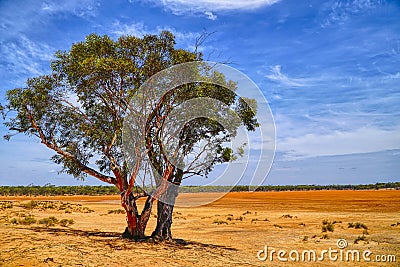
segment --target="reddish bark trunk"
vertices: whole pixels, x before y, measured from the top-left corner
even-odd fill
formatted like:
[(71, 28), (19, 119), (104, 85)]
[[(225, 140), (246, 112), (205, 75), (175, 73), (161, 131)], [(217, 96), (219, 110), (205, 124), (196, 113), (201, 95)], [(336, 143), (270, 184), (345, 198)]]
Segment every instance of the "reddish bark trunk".
[(131, 192), (128, 196), (122, 195), (122, 205), (126, 211), (127, 217), (127, 226), (124, 233), (122, 237), (137, 240), (144, 239), (146, 238), (145, 233), (146, 228), (148, 221), (150, 217), (152, 206), (152, 198), (148, 197), (145, 204), (141, 214), (139, 214), (135, 198)]

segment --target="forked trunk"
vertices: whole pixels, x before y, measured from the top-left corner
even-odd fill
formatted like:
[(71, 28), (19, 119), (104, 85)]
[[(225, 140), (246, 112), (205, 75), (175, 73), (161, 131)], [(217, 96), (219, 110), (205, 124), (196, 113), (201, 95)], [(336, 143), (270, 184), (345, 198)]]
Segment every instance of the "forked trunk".
[(168, 240), (172, 240), (171, 225), (172, 227), (172, 216), (176, 198), (178, 194), (178, 187), (174, 186), (169, 186), (166, 192), (163, 193), (158, 200), (157, 205), (157, 225), (152, 235), (153, 238), (160, 241)]
[(151, 197), (148, 197), (144, 206), (141, 214), (139, 214), (135, 198), (131, 192), (128, 196), (122, 195), (122, 205), (126, 211), (127, 217), (127, 226), (124, 233), (122, 237), (136, 240), (145, 239), (145, 232), (147, 224), (151, 214), (152, 204)]

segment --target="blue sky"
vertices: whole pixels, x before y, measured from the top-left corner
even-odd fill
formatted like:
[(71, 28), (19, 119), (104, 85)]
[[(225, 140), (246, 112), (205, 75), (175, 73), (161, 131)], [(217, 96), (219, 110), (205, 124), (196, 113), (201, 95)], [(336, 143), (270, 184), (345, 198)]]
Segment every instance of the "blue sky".
[[(276, 143), (277, 149), (275, 160), (265, 184), (338, 184), (400, 181), (400, 2), (379, 0), (323, 1), (257, 0), (131, 0), (97, 1), (93, 0), (39, 1), (1, 0), (0, 5), (0, 102), (4, 103), (5, 93), (8, 89), (23, 87), (27, 78), (50, 72), (49, 63), (55, 50), (68, 50), (72, 43), (81, 41), (90, 33), (106, 34), (115, 39), (124, 34), (138, 35), (155, 34), (163, 30), (170, 30), (176, 35), (177, 46), (192, 50), (197, 37), (203, 32), (213, 33), (201, 47), (206, 59), (227, 62), (247, 75), (259, 86), (269, 103), (275, 120), (277, 133)], [(84, 183), (64, 174), (56, 175), (60, 168), (49, 160), (51, 153), (36, 140), (29, 139), (24, 136), (16, 136), (10, 141), (0, 140), (0, 184), (102, 184), (89, 177)], [(4, 126), (0, 126), (0, 135), (8, 133)]]

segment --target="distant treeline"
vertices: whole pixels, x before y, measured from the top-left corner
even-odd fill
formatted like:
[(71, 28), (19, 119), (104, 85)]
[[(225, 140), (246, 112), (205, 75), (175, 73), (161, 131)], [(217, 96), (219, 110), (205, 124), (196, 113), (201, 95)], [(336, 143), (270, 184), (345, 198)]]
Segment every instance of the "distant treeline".
[[(232, 187), (224, 186), (180, 186), (180, 192), (188, 193), (209, 192), (224, 192), (229, 191), (233, 192), (254, 191), (298, 191), (321, 190), (368, 190), (391, 189), (400, 190), (400, 182), (392, 182), (388, 183), (381, 183), (362, 185), (271, 185), (255, 187), (252, 187), (240, 185)], [(45, 196), (68, 195), (119, 195), (119, 190), (114, 186), (62, 186), (47, 185), (43, 186), (0, 186), (0, 195), (5, 196)], [(140, 187), (135, 190), (141, 191)]]

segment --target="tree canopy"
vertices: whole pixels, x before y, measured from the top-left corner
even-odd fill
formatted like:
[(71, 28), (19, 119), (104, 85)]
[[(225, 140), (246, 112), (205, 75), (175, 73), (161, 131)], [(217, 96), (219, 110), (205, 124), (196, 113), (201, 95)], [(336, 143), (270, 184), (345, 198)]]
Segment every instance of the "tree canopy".
[[(172, 66), (183, 63), (203, 60), (201, 53), (175, 48), (175, 37), (169, 32), (164, 31), (157, 35), (146, 35), (141, 38), (133, 36), (122, 36), (115, 41), (106, 36), (94, 34), (87, 36), (85, 41), (73, 44), (69, 51), (57, 51), (51, 65), (52, 73), (28, 79), (25, 87), (7, 91), (8, 104), (3, 108), (8, 115), (5, 124), (11, 132), (4, 137), (9, 140), (15, 133), (23, 133), (37, 138), (46, 146), (56, 153), (51, 159), (62, 166), (62, 171), (82, 180), (89, 175), (109, 184), (115, 185), (121, 193), (122, 204), (126, 211), (128, 224), (127, 231), (131, 237), (143, 237), (145, 227), (149, 218), (153, 201), (163, 195), (165, 200), (171, 192), (161, 186), (163, 180), (179, 186), (184, 176), (199, 175), (207, 175), (215, 164), (229, 161), (235, 159), (235, 151), (223, 144), (231, 140), (239, 126), (243, 125), (249, 130), (254, 130), (258, 125), (255, 115), (255, 107), (250, 100), (238, 97), (235, 93), (236, 84), (225, 79), (224, 75), (210, 68), (205, 72), (195, 68), (189, 69), (191, 74), (202, 78), (202, 82), (185, 83), (165, 92), (165, 76), (155, 84), (151, 77)], [(134, 189), (138, 182), (137, 177), (146, 173), (151, 174), (156, 186), (156, 195)], [(197, 98), (216, 100), (210, 106), (210, 101), (197, 102), (197, 110), (211, 109), (217, 117), (209, 116), (193, 117), (192, 109), (184, 103)], [(124, 122), (128, 115), (132, 121), (130, 125), (131, 141), (128, 145), (129, 153), (124, 152), (123, 142)], [(139, 214), (135, 201), (140, 197), (147, 197), (143, 211)], [(229, 131), (218, 120), (218, 116), (232, 118)], [(171, 219), (173, 200), (169, 204), (168, 217), (159, 216), (158, 224)], [(188, 73), (178, 72), (166, 78), (175, 79)], [(145, 146), (136, 140), (138, 132), (145, 142)], [(172, 193), (172, 199), (176, 198), (177, 190)], [(158, 209), (165, 211), (165, 207), (161, 207), (160, 200)]]

